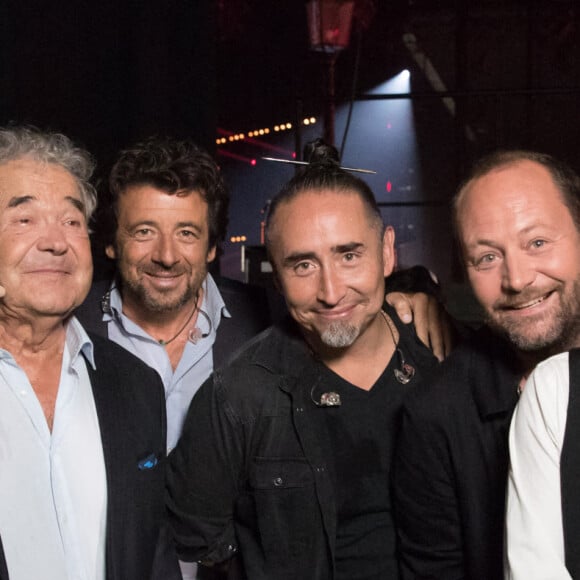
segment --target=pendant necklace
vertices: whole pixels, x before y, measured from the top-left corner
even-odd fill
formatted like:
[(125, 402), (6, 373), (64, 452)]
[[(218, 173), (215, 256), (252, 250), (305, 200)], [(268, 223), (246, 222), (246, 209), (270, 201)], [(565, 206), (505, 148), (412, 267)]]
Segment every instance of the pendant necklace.
[(194, 308), (183, 325), (179, 330), (173, 337), (168, 340), (160, 339), (157, 341), (160, 345), (165, 346), (172, 342), (181, 334), (192, 319), (194, 315), (198, 309), (197, 304), (198, 300), (196, 299)]

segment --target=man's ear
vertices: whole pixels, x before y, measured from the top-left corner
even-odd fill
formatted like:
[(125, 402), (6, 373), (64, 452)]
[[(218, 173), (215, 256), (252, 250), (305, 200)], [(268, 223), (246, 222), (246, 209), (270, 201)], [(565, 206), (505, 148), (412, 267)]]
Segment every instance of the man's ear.
[(116, 252), (114, 246), (115, 245), (110, 244), (105, 247), (105, 253), (108, 258), (112, 260), (116, 260)]
[(396, 263), (395, 246), (394, 248), (395, 240), (395, 233), (392, 226), (387, 226), (384, 231), (382, 243), (382, 249), (384, 269), (384, 278), (390, 275), (394, 269)]
[(216, 254), (217, 249), (215, 245), (209, 249), (207, 254), (206, 261), (208, 264), (214, 261)]

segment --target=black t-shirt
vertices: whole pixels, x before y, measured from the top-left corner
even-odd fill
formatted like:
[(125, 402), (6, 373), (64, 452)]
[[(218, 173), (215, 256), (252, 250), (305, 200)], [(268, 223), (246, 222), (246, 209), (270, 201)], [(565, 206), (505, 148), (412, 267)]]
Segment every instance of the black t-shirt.
[(395, 549), (396, 543), (390, 496), (390, 468), (403, 399), (406, 393), (419, 379), (419, 375), (436, 362), (405, 328), (400, 334), (399, 346), (406, 362), (412, 365), (416, 372), (409, 384), (402, 384), (395, 376), (394, 370), (401, 368), (401, 360), (397, 351), (372, 389), (366, 391), (351, 384), (323, 365), (322, 379), (312, 397), (318, 401), (324, 392), (334, 392), (340, 394), (341, 406), (323, 408), (330, 442), (333, 451), (331, 464), (334, 472), (337, 522), (335, 561), (337, 580), (393, 580), (398, 578)]

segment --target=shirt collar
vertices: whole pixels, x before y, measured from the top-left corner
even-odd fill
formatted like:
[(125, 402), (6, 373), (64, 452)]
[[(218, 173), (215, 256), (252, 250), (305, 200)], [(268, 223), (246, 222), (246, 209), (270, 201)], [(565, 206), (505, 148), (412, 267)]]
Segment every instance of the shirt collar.
[(71, 361), (73, 364), (81, 353), (95, 370), (96, 366), (94, 358), (94, 345), (86, 332), (78, 320), (73, 315), (67, 323), (66, 334), (66, 342), (70, 355)]
[[(94, 357), (94, 347), (92, 342), (88, 335), (78, 320), (73, 316), (66, 322), (66, 332), (65, 336), (66, 346), (70, 354), (71, 363), (75, 362), (81, 353), (95, 370), (96, 368)], [(13, 358), (11, 353), (4, 349), (0, 349), (0, 359), (6, 359)]]
[(208, 316), (214, 328), (218, 327), (222, 317), (231, 318), (231, 314), (228, 310), (222, 297), (219, 291), (216, 283), (211, 274), (208, 274), (203, 284), (204, 295), (201, 308)]

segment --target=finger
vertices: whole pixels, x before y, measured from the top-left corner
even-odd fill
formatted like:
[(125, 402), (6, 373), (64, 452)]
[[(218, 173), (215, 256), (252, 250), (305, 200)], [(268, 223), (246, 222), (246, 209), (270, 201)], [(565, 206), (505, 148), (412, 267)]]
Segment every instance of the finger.
[(445, 337), (446, 331), (441, 314), (441, 306), (437, 300), (430, 298), (428, 306), (428, 324), (429, 342), (433, 353), (439, 361), (442, 361), (446, 355)]
[(442, 318), (443, 322), (442, 324), (443, 328), (444, 352), (444, 356), (446, 357), (450, 354), (454, 347), (457, 341), (457, 332), (452, 319), (448, 313), (444, 310)]
[(388, 304), (395, 309), (397, 315), (403, 323), (408, 324), (413, 321), (413, 310), (407, 296), (400, 292), (391, 292), (386, 295), (385, 299)]
[(432, 349), (431, 340), (431, 336), (434, 332), (432, 328), (433, 322), (431, 318), (432, 314), (430, 311), (430, 302), (436, 300), (427, 294), (418, 292), (408, 296), (412, 309), (416, 335), (429, 349)]

